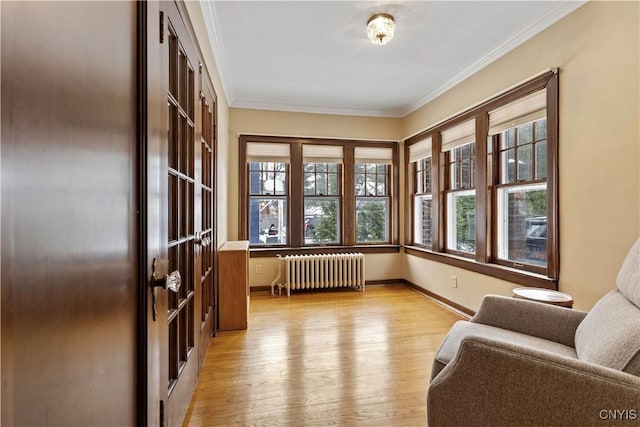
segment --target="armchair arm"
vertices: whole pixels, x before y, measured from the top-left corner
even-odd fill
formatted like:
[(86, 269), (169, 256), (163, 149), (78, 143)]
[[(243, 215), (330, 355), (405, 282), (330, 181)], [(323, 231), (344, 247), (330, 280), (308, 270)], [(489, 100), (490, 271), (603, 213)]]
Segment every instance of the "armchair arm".
[(575, 346), (574, 341), (575, 331), (586, 315), (586, 312), (525, 300), (494, 295), (486, 295), (483, 300), (479, 309), (471, 321), (505, 329), (557, 342), (571, 347)]
[(456, 356), (431, 383), (427, 398), (428, 425), (433, 427), (471, 425), (485, 426), (570, 425), (580, 426), (593, 425), (612, 420), (615, 415), (616, 424), (621, 421), (636, 425), (640, 415), (640, 378), (632, 375), (590, 363), (480, 337), (468, 337), (463, 340)]

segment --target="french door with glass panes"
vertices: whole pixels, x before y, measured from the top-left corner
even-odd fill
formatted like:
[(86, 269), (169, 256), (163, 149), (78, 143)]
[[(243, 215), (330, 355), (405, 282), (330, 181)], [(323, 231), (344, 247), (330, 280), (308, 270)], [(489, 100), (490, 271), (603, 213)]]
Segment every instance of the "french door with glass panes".
[(160, 376), (166, 380), (166, 404), (161, 412), (166, 424), (171, 426), (181, 424), (194, 389), (202, 362), (215, 327), (214, 284), (214, 258), (215, 254), (214, 217), (215, 99), (212, 86), (203, 72), (202, 60), (190, 34), (184, 4), (163, 1), (160, 8), (163, 32), (161, 39), (161, 91), (166, 103), (166, 169), (163, 176), (167, 183), (166, 212), (166, 246), (169, 272), (179, 271), (182, 283), (175, 292), (168, 288), (164, 297), (159, 298), (157, 319), (163, 326), (160, 360)]

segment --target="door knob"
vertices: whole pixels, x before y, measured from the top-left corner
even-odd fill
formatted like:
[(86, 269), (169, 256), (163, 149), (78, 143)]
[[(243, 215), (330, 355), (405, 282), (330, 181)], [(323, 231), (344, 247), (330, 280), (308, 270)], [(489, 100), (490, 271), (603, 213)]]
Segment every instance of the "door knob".
[[(157, 321), (157, 302), (158, 300), (157, 289), (162, 288), (177, 293), (181, 285), (181, 277), (180, 272), (176, 270), (168, 274), (163, 274), (162, 271), (166, 271), (168, 266), (168, 260), (164, 260), (160, 261), (156, 258), (154, 258), (152, 266), (152, 278), (151, 278), (153, 293), (152, 291), (153, 321)], [(160, 262), (165, 265), (161, 272), (159, 266)]]
[(181, 285), (181, 276), (179, 271), (177, 270), (165, 275), (158, 268), (158, 259), (156, 258), (153, 262), (153, 273), (152, 280), (154, 288), (159, 287), (177, 293)]

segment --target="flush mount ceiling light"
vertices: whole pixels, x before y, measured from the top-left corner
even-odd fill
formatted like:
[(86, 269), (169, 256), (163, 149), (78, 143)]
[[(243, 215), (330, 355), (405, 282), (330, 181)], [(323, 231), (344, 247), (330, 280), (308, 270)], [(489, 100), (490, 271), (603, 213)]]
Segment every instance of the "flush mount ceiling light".
[(394, 37), (395, 23), (392, 15), (384, 13), (379, 13), (370, 17), (367, 23), (367, 34), (372, 43), (378, 45), (383, 45), (390, 41)]

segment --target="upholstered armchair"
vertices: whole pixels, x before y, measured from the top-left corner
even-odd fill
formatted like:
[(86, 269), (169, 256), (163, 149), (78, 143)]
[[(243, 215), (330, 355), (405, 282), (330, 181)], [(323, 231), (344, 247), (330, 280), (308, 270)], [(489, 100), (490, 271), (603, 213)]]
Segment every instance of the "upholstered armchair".
[(617, 277), (617, 288), (602, 297), (588, 313), (526, 300), (489, 295), (484, 298), (476, 315), (469, 321), (459, 321), (452, 327), (435, 356), (427, 399), (428, 422), (430, 426), (565, 426), (620, 425), (640, 425), (640, 239), (628, 254)]

